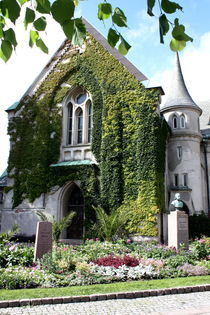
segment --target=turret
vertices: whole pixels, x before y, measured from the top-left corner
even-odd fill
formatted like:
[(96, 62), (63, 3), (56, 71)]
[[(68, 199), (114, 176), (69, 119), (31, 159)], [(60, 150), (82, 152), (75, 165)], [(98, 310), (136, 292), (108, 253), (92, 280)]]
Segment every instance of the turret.
[(180, 193), (181, 197), (188, 207), (191, 214), (203, 210), (202, 189), (201, 166), (200, 149), (200, 145), (202, 137), (200, 132), (199, 123), (199, 118), (202, 112), (198, 105), (193, 100), (189, 93), (185, 84), (182, 72), (178, 53), (177, 52), (175, 67), (172, 78), (171, 85), (166, 97), (166, 101), (161, 108), (161, 112), (164, 116), (171, 129), (171, 135), (168, 142), (167, 159), (167, 172), (168, 206), (174, 198), (175, 193)]

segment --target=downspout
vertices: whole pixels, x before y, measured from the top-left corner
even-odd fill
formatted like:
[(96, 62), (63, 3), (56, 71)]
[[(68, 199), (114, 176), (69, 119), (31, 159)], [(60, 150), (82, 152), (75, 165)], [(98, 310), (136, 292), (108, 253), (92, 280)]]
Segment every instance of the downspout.
[(204, 158), (205, 166), (206, 180), (207, 196), (208, 213), (208, 217), (210, 218), (210, 201), (209, 188), (209, 184), (208, 169), (208, 165), (207, 152), (208, 138), (210, 137), (206, 136), (205, 137), (204, 139), (203, 137), (204, 151)]

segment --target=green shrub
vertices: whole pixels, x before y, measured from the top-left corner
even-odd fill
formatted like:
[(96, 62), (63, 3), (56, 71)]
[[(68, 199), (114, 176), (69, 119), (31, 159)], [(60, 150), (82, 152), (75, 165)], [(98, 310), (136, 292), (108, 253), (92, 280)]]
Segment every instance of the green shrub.
[(205, 213), (203, 213), (199, 215), (194, 214), (193, 216), (189, 216), (189, 230), (190, 238), (194, 239), (196, 238), (200, 238), (203, 236), (205, 236), (210, 237), (210, 218), (207, 217)]
[(33, 261), (34, 249), (33, 247), (29, 247), (26, 245), (11, 243), (7, 244), (9, 245), (0, 245), (0, 267), (5, 268), (3, 267), (8, 267), (17, 265), (22, 266), (29, 266), (31, 265)]
[(191, 247), (193, 255), (197, 260), (204, 259), (210, 256), (210, 238), (205, 238), (197, 240), (193, 242), (192, 241)]
[(180, 255), (174, 255), (176, 256), (172, 256), (166, 259), (166, 265), (170, 268), (178, 268), (176, 267), (181, 266), (185, 264), (186, 263), (193, 263), (193, 258), (189, 255), (184, 256)]

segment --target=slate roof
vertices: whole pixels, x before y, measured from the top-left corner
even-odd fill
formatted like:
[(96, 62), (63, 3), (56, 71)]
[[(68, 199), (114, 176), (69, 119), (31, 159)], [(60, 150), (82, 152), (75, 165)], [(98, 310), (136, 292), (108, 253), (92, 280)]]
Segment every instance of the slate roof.
[(7, 184), (7, 177), (8, 175), (7, 170), (5, 170), (0, 177), (0, 187), (5, 187)]
[(95, 163), (89, 160), (78, 160), (76, 161), (66, 161), (55, 164), (53, 164), (49, 165), (53, 167), (66, 166), (72, 166), (87, 165), (91, 165), (95, 164)]
[(198, 104), (202, 110), (202, 115), (200, 117), (200, 128), (202, 132), (202, 134), (210, 134), (210, 100), (206, 100), (208, 101), (204, 101), (198, 102)]
[(19, 102), (16, 102), (12, 104), (9, 108), (5, 110), (6, 112), (11, 111), (15, 109), (16, 109), (17, 105), (18, 107)]
[(170, 109), (174, 107), (183, 107), (188, 108), (186, 107), (194, 108), (200, 111), (201, 113), (201, 110), (198, 105), (194, 102), (187, 89), (182, 72), (178, 53), (176, 53), (176, 63), (173, 74), (171, 82), (171, 86), (167, 95), (166, 101), (161, 108), (161, 112)]

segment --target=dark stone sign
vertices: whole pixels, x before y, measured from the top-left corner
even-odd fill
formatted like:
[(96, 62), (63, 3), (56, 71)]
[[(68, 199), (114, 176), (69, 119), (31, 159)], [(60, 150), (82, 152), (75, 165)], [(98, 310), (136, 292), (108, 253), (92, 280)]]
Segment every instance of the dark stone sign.
[(39, 222), (37, 223), (36, 238), (35, 245), (34, 258), (35, 262), (36, 260), (42, 258), (44, 254), (45, 254), (52, 251), (52, 223), (48, 222)]

